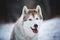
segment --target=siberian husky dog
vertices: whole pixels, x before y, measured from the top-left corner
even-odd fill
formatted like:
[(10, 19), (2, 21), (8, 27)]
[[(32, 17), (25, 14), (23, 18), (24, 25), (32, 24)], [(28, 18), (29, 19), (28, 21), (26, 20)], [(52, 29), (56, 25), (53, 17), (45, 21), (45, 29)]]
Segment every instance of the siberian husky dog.
[(42, 23), (43, 22), (43, 18), (41, 8), (38, 4), (36, 8), (37, 9), (28, 9), (25, 5), (23, 8), (21, 17), (18, 19), (15, 25), (11, 36), (11, 40), (37, 40), (38, 33), (38, 29)]

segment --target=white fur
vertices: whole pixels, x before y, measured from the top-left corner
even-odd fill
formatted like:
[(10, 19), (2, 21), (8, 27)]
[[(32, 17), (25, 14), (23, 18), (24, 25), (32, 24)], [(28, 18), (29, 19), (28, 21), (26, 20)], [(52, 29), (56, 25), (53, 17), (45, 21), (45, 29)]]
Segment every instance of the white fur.
[[(25, 15), (25, 11), (27, 13), (29, 9), (25, 6), (24, 5), (21, 17), (19, 18), (15, 25), (15, 30), (14, 31), (16, 40), (37, 40), (37, 38), (38, 34), (33, 33), (33, 32), (30, 27), (34, 28), (34, 24), (38, 24), (38, 28), (39, 28), (43, 20), (44, 19), (39, 19), (39, 16), (37, 15), (36, 14), (34, 19), (30, 14), (29, 18), (27, 18), (27, 22), (26, 20), (24, 23), (23, 18)], [(39, 9), (41, 17), (42, 15), (41, 11), (40, 6), (37, 6), (35, 10), (39, 11), (37, 10)], [(32, 19), (32, 21), (29, 21), (29, 19)], [(35, 19), (38, 18), (38, 20)]]
[(42, 14), (42, 11), (40, 6), (38, 5), (37, 4), (36, 10), (39, 11), (41, 17), (42, 16), (43, 18)]

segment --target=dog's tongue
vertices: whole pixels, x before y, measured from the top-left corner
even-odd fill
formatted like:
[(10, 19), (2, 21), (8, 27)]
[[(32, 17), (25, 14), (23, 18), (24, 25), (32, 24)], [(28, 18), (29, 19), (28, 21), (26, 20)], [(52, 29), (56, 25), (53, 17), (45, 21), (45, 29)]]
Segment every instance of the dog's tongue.
[(34, 34), (35, 33), (38, 33), (38, 30), (37, 29), (33, 29)]
[(37, 28), (33, 28), (35, 29), (31, 28), (34, 33), (38, 33), (38, 32)]

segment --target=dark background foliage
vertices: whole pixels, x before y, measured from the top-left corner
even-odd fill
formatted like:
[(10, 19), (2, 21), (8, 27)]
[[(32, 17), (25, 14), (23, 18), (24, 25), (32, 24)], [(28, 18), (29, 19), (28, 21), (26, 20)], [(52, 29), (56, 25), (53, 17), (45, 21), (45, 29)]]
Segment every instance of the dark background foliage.
[[(56, 14), (56, 0), (0, 0), (0, 22), (15, 22), (20, 16), (21, 15), (23, 6), (25, 5), (29, 8), (34, 8), (38, 5), (40, 5), (42, 9), (44, 20), (50, 19), (50, 18), (54, 16), (54, 13), (56, 16), (55, 12)], [(57, 9), (58, 9), (58, 8), (57, 7)], [(58, 14), (59, 14), (59, 13), (58, 12)]]

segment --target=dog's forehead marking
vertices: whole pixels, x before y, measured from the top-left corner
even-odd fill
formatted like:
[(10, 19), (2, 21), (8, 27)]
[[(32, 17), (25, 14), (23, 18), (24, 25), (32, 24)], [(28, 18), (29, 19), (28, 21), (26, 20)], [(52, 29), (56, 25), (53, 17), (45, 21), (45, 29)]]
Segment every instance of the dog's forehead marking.
[(37, 11), (34, 9), (29, 9), (28, 14), (33, 16), (33, 18), (36, 13), (37, 15)]

